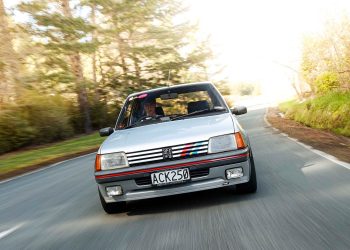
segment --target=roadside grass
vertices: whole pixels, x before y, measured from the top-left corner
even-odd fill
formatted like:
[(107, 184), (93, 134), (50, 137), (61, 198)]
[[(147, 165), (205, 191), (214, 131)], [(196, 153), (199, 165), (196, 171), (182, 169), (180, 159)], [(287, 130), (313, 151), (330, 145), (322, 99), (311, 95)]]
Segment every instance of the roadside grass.
[(83, 136), (67, 140), (61, 142), (44, 145), (34, 149), (23, 150), (16, 152), (7, 153), (0, 156), (0, 174), (3, 174), (11, 172), (15, 170), (21, 169), (43, 163), (62, 157), (88, 151), (90, 150), (97, 149), (102, 142), (103, 142), (105, 138), (101, 138), (96, 132), (92, 134)]
[(279, 109), (289, 118), (304, 124), (305, 125), (311, 127), (329, 130), (338, 134), (346, 136), (350, 136), (350, 92), (330, 92), (325, 95), (319, 96), (301, 103), (295, 100), (288, 101), (280, 104)]
[(293, 108), (295, 108), (295, 106), (299, 104), (297, 101), (298, 100), (290, 100), (279, 104), (279, 110), (283, 112), (284, 113), (285, 113), (289, 110)]

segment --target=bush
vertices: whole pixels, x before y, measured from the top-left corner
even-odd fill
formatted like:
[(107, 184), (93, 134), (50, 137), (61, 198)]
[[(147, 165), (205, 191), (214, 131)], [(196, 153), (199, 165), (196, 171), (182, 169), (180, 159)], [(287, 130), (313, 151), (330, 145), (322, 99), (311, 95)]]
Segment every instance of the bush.
[(240, 83), (233, 85), (233, 86), (232, 90), (234, 95), (235, 94), (242, 96), (256, 95), (260, 95), (261, 93), (260, 86), (259, 84), (249, 83)]
[(69, 119), (68, 110), (65, 99), (59, 96), (47, 96), (31, 91), (26, 91), (21, 97), (17, 105), (13, 105), (4, 107), (0, 114), (0, 152), (2, 153), (28, 145), (50, 142), (68, 137), (73, 135), (73, 130)]
[(66, 104), (66, 100), (59, 96), (49, 95), (51, 96), (40, 95), (34, 92), (28, 92), (25, 96), (21, 98), (20, 104), (20, 108), (23, 113), (26, 114), (29, 124), (38, 131), (38, 136), (32, 142), (36, 144), (55, 141), (59, 139), (63, 139), (73, 135), (73, 131), (72, 127), (69, 122), (68, 108)]
[(243, 84), (238, 86), (239, 87), (238, 90), (241, 96), (250, 95), (252, 95), (254, 91), (255, 87), (253, 84)]
[(307, 101), (302, 103), (299, 103), (295, 101), (291, 101), (280, 104), (279, 108), (285, 113), (287, 117), (293, 119), (306, 125), (311, 127), (330, 130), (339, 134), (347, 136), (350, 136), (350, 92), (331, 92)]
[(8, 152), (9, 151), (15, 149), (31, 144), (32, 140), (37, 136), (37, 132), (35, 128), (33, 128), (25, 118), (22, 113), (17, 107), (13, 106), (14, 107), (8, 107), (7, 109), (0, 112), (0, 153)]
[[(116, 120), (119, 113), (120, 108), (115, 108), (114, 104), (112, 107), (111, 107), (106, 104), (102, 102), (98, 102), (91, 105), (91, 115), (92, 125), (94, 129), (98, 129), (109, 126), (114, 128)], [(114, 110), (109, 110), (109, 109), (113, 109)]]
[(317, 77), (315, 81), (316, 86), (317, 90), (318, 93), (323, 94), (336, 89), (339, 88), (340, 84), (339, 79), (337, 74), (332, 72), (325, 72)]

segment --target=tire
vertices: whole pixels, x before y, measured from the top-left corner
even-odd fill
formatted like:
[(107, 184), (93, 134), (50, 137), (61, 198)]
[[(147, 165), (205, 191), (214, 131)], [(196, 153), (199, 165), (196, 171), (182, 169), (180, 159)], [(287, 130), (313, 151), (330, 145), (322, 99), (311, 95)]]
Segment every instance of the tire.
[(257, 189), (257, 184), (255, 166), (254, 159), (252, 153), (251, 154), (250, 159), (250, 163), (251, 169), (250, 178), (248, 182), (246, 183), (236, 185), (236, 192), (239, 193), (243, 194), (250, 193), (255, 193)]
[(100, 198), (101, 204), (104, 210), (107, 214), (112, 214), (125, 212), (126, 210), (126, 202), (124, 201), (122, 202), (106, 203), (103, 197), (100, 192), (101, 191), (97, 191), (99, 192), (99, 196)]

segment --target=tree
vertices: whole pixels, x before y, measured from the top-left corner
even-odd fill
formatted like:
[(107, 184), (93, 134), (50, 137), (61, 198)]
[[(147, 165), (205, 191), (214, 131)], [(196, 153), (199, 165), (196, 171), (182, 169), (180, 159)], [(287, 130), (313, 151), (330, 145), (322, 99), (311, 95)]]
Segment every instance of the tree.
[[(349, 18), (345, 16), (339, 21), (329, 21), (324, 30), (321, 34), (315, 36), (305, 37), (303, 44), (302, 60), (301, 67), (303, 76), (310, 85), (314, 93), (319, 92), (323, 92), (325, 85), (320, 83), (322, 82), (332, 86), (332, 89), (350, 90), (350, 22)], [(321, 86), (322, 90), (318, 91)]]
[(1, 39), (0, 48), (0, 103), (7, 103), (15, 100), (16, 94), (16, 88), (18, 88), (19, 78), (19, 64), (18, 66), (19, 56), (15, 51), (13, 47), (13, 38), (12, 33), (10, 29), (8, 19), (3, 2), (3, 0), (0, 0), (0, 35)]
[[(180, 0), (34, 0), (24, 1), (14, 8), (27, 16), (24, 22), (13, 23), (6, 15), (2, 0), (0, 0), (0, 30), (2, 42), (0, 44), (0, 82), (1, 94), (6, 93), (6, 98), (15, 100), (12, 106), (6, 104), (6, 112), (0, 112), (0, 122), (5, 128), (12, 124), (21, 124), (28, 127), (27, 136), (23, 138), (23, 133), (13, 133), (14, 141), (20, 142), (6, 144), (5, 151), (33, 143), (44, 143), (35, 139), (37, 135), (50, 128), (50, 135), (45, 138), (49, 141), (65, 138), (73, 133), (88, 132), (93, 128), (109, 125), (115, 120), (116, 113), (127, 95), (136, 91), (189, 81), (208, 81), (208, 60), (213, 57), (207, 41), (199, 41), (195, 36), (196, 26), (186, 21), (183, 14), (186, 10)], [(4, 101), (4, 95), (0, 95), (0, 102)], [(21, 94), (17, 93), (19, 89), (21, 85)], [(1, 103), (1, 111), (5, 111)]]
[(105, 94), (110, 96), (105, 99), (113, 99), (121, 102), (127, 94), (142, 89), (165, 85), (169, 83), (176, 83), (184, 81), (183, 72), (188, 71), (192, 66), (204, 67), (205, 61), (210, 57), (211, 53), (205, 43), (198, 43), (194, 38), (193, 33), (195, 27), (186, 22), (182, 22), (174, 23), (175, 17), (182, 13), (184, 9), (179, 2), (167, 0), (143, 0), (125, 1), (95, 0), (96, 8), (104, 20), (104, 24), (100, 26), (99, 33), (99, 44), (99, 52), (105, 59), (100, 66), (103, 70), (105, 76), (107, 75), (109, 79), (104, 85)]
[(27, 23), (25, 29), (31, 35), (35, 45), (40, 47), (44, 50), (38, 56), (41, 63), (37, 69), (38, 77), (34, 79), (34, 82), (42, 82), (46, 83), (46, 87), (52, 90), (56, 88), (64, 92), (74, 92), (77, 97), (77, 101), (80, 111), (83, 115), (85, 132), (91, 132), (91, 122), (89, 106), (87, 86), (88, 82), (84, 76), (81, 60), (81, 53), (90, 53), (94, 51), (94, 46), (88, 39), (88, 34), (92, 31), (93, 27), (82, 18), (73, 16), (71, 8), (68, 0), (54, 1), (34, 1), (20, 4), (20, 10), (29, 14), (33, 20)]

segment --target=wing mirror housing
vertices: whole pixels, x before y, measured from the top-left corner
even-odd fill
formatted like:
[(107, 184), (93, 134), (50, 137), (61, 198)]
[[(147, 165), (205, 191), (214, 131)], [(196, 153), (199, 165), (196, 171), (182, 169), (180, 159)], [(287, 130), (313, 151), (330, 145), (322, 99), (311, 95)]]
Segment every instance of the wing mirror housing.
[(246, 114), (247, 112), (247, 108), (244, 106), (238, 106), (230, 109), (232, 114), (239, 115)]
[(99, 133), (101, 137), (107, 136), (111, 135), (114, 131), (115, 130), (111, 127), (105, 127), (107, 128), (103, 128), (99, 130)]

